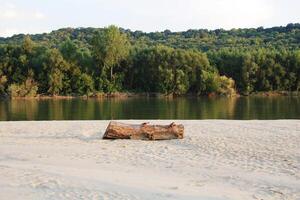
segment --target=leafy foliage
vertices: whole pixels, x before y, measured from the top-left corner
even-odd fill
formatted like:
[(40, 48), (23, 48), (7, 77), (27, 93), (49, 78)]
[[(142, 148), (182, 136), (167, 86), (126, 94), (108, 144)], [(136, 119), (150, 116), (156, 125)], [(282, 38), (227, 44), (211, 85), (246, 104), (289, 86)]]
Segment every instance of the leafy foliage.
[(34, 96), (38, 94), (53, 95), (89, 95), (100, 92), (120, 92), (124, 91), (147, 92), (155, 92), (179, 95), (190, 93), (201, 95), (213, 93), (221, 95), (234, 95), (236, 91), (243, 94), (248, 94), (259, 91), (272, 91), (281, 90), (296, 91), (300, 90), (300, 24), (289, 24), (283, 27), (249, 29), (215, 30), (190, 30), (183, 32), (172, 32), (168, 30), (162, 32), (146, 33), (139, 31), (131, 31), (111, 26), (103, 29), (85, 28), (72, 29), (70, 28), (57, 30), (47, 34), (25, 35), (18, 35), (8, 38), (0, 38), (0, 95), (23, 96)]
[(118, 77), (114, 76), (113, 67), (119, 65), (122, 60), (126, 59), (129, 53), (129, 41), (126, 34), (121, 34), (118, 28), (114, 26), (110, 26), (101, 32), (97, 32), (94, 36), (92, 42), (94, 56), (96, 61), (99, 66), (100, 74), (99, 74), (101, 82), (100, 83), (98, 89), (107, 92), (112, 92), (117, 89), (118, 89), (117, 85)]
[(8, 89), (9, 92), (11, 97), (35, 97), (37, 94), (38, 88), (37, 83), (33, 80), (29, 78), (23, 83), (21, 84), (11, 84)]

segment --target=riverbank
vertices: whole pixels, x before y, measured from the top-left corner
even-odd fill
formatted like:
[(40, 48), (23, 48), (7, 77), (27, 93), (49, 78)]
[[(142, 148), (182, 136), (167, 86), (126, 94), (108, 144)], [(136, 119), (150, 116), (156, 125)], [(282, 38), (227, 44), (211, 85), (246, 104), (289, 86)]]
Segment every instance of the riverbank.
[[(280, 200), (296, 200), (300, 194), (300, 159), (298, 153), (300, 149), (300, 120), (245, 121), (203, 120), (205, 121), (175, 121), (185, 125), (185, 136), (184, 140), (160, 141), (135, 141), (123, 140), (109, 141), (101, 139), (107, 125), (110, 121), (80, 121), (0, 122), (0, 199), (131, 199), (166, 199), (245, 200), (249, 199)], [(152, 123), (170, 123), (170, 121), (152, 121)], [(125, 121), (129, 123), (140, 123), (143, 121)]]
[[(165, 98), (187, 97), (209, 97), (213, 98), (218, 97), (223, 97), (225, 96), (215, 94), (213, 93), (206, 95), (189, 94), (179, 95), (170, 94), (154, 93), (143, 93), (121, 92), (116, 92), (114, 93), (97, 93), (89, 95), (65, 95), (67, 96), (59, 95), (53, 95), (55, 96), (47, 95), (39, 95), (31, 97), (32, 96), (22, 97), (18, 97), (0, 96), (0, 99), (54, 99), (74, 99), (76, 98), (81, 99), (96, 98), (94, 99), (101, 98), (123, 98), (144, 97)], [(226, 96), (229, 97), (241, 97), (245, 96), (266, 97), (288, 96), (299, 97), (300, 95), (300, 91), (272, 91), (268, 92), (256, 92), (249, 94), (246, 95), (242, 94), (237, 94), (230, 96)]]

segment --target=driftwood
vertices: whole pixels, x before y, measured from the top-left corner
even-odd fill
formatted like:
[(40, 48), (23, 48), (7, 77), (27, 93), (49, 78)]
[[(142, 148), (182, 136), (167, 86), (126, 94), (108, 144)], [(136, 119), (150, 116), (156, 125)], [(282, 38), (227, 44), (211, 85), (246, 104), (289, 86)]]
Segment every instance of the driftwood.
[(111, 121), (109, 124), (103, 137), (103, 139), (125, 139), (148, 140), (163, 140), (178, 139), (182, 139), (184, 134), (184, 126), (180, 124), (181, 125), (177, 125), (174, 123), (169, 124), (171, 125), (150, 125), (147, 123), (143, 123), (140, 125), (134, 125), (116, 122)]

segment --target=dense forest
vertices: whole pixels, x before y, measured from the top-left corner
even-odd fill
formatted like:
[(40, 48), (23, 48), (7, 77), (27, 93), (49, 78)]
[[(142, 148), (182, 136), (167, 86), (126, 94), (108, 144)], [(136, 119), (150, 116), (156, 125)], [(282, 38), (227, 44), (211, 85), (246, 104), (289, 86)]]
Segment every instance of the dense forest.
[(300, 24), (289, 24), (284, 27), (265, 28), (261, 27), (254, 29), (208, 30), (204, 29), (181, 32), (173, 32), (169, 31), (146, 33), (139, 31), (132, 31), (112, 26), (100, 29), (94, 28), (61, 29), (50, 33), (30, 35), (19, 34), (8, 38), (0, 38), (0, 96), (23, 97), (31, 97), (39, 95), (84, 95), (91, 96), (105, 93), (124, 92), (139, 92), (181, 95), (189, 94), (202, 95), (214, 94), (221, 95), (233, 95), (237, 93), (247, 95), (254, 92), (267, 91), (300, 91)]

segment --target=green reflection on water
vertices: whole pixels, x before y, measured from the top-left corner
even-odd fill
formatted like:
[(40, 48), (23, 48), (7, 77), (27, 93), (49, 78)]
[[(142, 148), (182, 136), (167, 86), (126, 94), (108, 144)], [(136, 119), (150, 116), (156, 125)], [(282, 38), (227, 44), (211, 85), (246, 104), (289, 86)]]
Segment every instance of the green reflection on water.
[(154, 98), (100, 99), (70, 99), (24, 100), (4, 100), (0, 101), (0, 120), (4, 121), (13, 120), (81, 120), (126, 119), (244, 119), (300, 119), (300, 97), (251, 97), (229, 98), (208, 98), (202, 97), (200, 98), (176, 98), (172, 99)]

